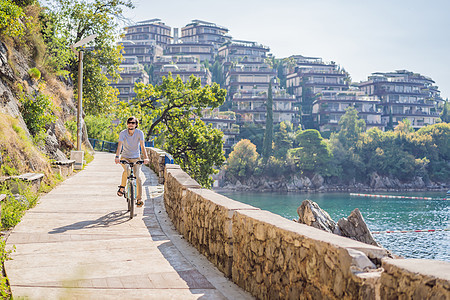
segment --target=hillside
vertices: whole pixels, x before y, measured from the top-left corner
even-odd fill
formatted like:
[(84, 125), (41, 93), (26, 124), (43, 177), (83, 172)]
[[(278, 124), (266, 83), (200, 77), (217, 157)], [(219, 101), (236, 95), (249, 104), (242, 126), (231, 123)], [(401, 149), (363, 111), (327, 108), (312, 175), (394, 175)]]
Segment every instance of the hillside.
[[(41, 8), (37, 6), (30, 6), (24, 10), (31, 23), (22, 37), (12, 37), (0, 33), (0, 162), (1, 166), (0, 176), (14, 175), (27, 172), (36, 172), (45, 173), (47, 180), (52, 177), (50, 165), (51, 160), (66, 160), (74, 146), (71, 136), (65, 126), (65, 122), (74, 119), (76, 114), (76, 108), (74, 104), (73, 90), (70, 81), (47, 70), (43, 63), (43, 59), (46, 49), (39, 31), (38, 14)], [(48, 118), (43, 118), (44, 114)]]

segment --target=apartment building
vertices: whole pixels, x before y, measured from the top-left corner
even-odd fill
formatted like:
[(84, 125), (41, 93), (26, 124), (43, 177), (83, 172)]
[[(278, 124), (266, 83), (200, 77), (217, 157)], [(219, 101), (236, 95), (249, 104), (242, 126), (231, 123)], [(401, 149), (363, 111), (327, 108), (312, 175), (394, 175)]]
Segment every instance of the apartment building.
[(276, 70), (267, 62), (268, 56), (269, 48), (256, 42), (237, 40), (233, 40), (219, 48), (219, 55), (223, 60), (223, 64), (225, 72), (225, 87), (228, 92), (228, 101), (231, 101), (231, 109), (236, 113), (237, 123), (241, 124), (250, 122), (264, 124), (266, 119), (266, 109), (267, 95), (270, 81), (272, 84), (274, 123), (279, 123), (283, 121), (288, 121), (298, 125), (299, 119), (299, 114), (296, 97), (290, 95), (284, 90), (280, 88)]
[(134, 25), (124, 28), (125, 32), (124, 41), (132, 41), (136, 44), (147, 45), (154, 45), (155, 43), (163, 48), (165, 48), (168, 44), (172, 43), (171, 27), (168, 26), (159, 19), (153, 19), (149, 20), (138, 22)]
[(217, 108), (212, 110), (208, 109), (203, 110), (202, 115), (203, 113), (202, 119), (207, 125), (211, 124), (212, 128), (220, 129), (224, 134), (223, 139), (224, 142), (223, 147), (227, 155), (231, 152), (233, 146), (237, 143), (236, 136), (239, 135), (240, 130), (238, 125), (236, 123), (236, 114), (231, 111), (221, 111)]
[(209, 43), (194, 42), (190, 42), (186, 41), (186, 42), (171, 44), (166, 47), (165, 55), (172, 56), (182, 56), (186, 55), (195, 57), (201, 62), (208, 60), (209, 62), (214, 61), (215, 56), (216, 52), (213, 44)]
[(140, 64), (150, 64), (154, 62), (155, 57), (163, 55), (163, 48), (155, 43), (151, 44), (137, 44), (136, 42), (129, 40), (125, 40), (118, 43), (124, 46), (122, 50), (124, 55), (131, 56), (136, 56)]
[(181, 29), (181, 36), (180, 38), (182, 43), (191, 43), (210, 44), (214, 46), (214, 49), (217, 49), (224, 43), (231, 40), (231, 36), (228, 35), (229, 30), (225, 27), (213, 23), (200, 20), (192, 20), (191, 22)]
[(193, 75), (201, 79), (201, 85), (210, 85), (212, 82), (212, 76), (209, 70), (202, 65), (197, 58), (193, 56), (186, 56), (165, 56), (157, 57), (154, 64), (155, 68), (154, 74), (158, 84), (162, 83), (162, 77), (167, 76), (170, 72), (174, 78), (180, 76), (183, 82), (186, 82), (192, 74)]
[(121, 71), (120, 72), (121, 79), (116, 83), (111, 83), (111, 86), (117, 88), (119, 91), (119, 95), (118, 97), (120, 101), (128, 102), (132, 100), (136, 95), (133, 90), (135, 82), (142, 82), (145, 84), (149, 84), (149, 78), (148, 74), (144, 70), (143, 64), (140, 64), (138, 58), (135, 56), (124, 56), (124, 60), (120, 66)]
[(256, 92), (267, 91), (270, 80), (276, 77), (276, 72), (265, 60), (270, 49), (267, 47), (257, 43), (248, 41), (233, 40), (219, 48), (218, 54), (223, 61), (223, 66), (225, 74), (225, 87), (228, 92), (228, 99), (231, 100), (234, 94), (239, 91), (246, 92), (257, 90)]
[(381, 101), (382, 111), (382, 120), (384, 124), (388, 124), (390, 118), (392, 117), (393, 125), (397, 125), (400, 120), (407, 119), (410, 121), (413, 128), (417, 129), (427, 125), (435, 124), (439, 117), (438, 104), (444, 100), (440, 97), (440, 92), (432, 79), (423, 75), (405, 70), (398, 70), (394, 72), (381, 73), (377, 72), (368, 77), (368, 80), (360, 83), (359, 86), (366, 94), (371, 95), (378, 96)]
[[(253, 91), (240, 91), (234, 94), (232, 101), (232, 110), (236, 112), (238, 124), (248, 123), (265, 124), (266, 120), (266, 116), (267, 90), (258, 92), (255, 90)], [(293, 123), (295, 127), (299, 124), (300, 118), (297, 99), (294, 95), (289, 95), (286, 90), (280, 89), (278, 85), (274, 85), (272, 90), (273, 108), (273, 123), (279, 123), (287, 121)]]
[(335, 132), (341, 130), (338, 124), (341, 117), (345, 114), (348, 107), (354, 107), (358, 112), (358, 116), (365, 121), (367, 130), (374, 127), (384, 130), (384, 125), (381, 118), (382, 112), (380, 107), (379, 109), (380, 101), (377, 96), (370, 96), (359, 90), (337, 91), (329, 90), (325, 90), (319, 93), (313, 103), (312, 112), (313, 123), (317, 125), (320, 132)]
[(295, 95), (297, 99), (301, 104), (302, 123), (305, 129), (318, 127), (314, 122), (312, 112), (313, 103), (317, 94), (326, 91), (343, 91), (348, 90), (348, 83), (346, 80), (347, 74), (342, 70), (333, 62), (324, 62), (321, 58), (311, 57), (307, 57), (299, 55), (294, 55), (289, 58), (292, 63), (289, 68), (286, 68), (288, 73), (286, 80), (286, 84), (288, 92)]

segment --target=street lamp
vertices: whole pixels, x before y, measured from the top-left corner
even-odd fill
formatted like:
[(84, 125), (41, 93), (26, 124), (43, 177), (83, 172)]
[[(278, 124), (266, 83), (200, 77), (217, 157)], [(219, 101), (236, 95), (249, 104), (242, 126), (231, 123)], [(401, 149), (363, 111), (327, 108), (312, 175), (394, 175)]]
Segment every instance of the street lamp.
[(95, 34), (89, 36), (70, 46), (70, 47), (78, 57), (79, 60), (78, 65), (78, 96), (77, 119), (77, 151), (71, 151), (71, 157), (70, 159), (75, 161), (74, 168), (77, 169), (83, 169), (84, 153), (81, 148), (82, 134), (82, 95), (83, 73), (83, 50), (77, 51), (76, 48), (84, 45), (96, 38), (99, 35)]
[(82, 116), (82, 96), (83, 74), (83, 56), (84, 50), (77, 51), (76, 48), (84, 45), (95, 39), (99, 34), (94, 34), (85, 38), (70, 46), (70, 47), (78, 57), (79, 62), (78, 63), (78, 97), (77, 120), (77, 150), (81, 152), (82, 129), (82, 124), (81, 120)]

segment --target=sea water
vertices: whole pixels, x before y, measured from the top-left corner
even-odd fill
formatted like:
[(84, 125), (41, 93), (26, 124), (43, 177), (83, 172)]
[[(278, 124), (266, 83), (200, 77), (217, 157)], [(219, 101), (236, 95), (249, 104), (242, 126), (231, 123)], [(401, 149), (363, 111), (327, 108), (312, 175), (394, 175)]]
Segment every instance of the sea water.
[[(450, 200), (431, 200), (384, 198), (372, 198), (351, 196), (347, 193), (266, 193), (244, 192), (219, 192), (230, 198), (280, 215), (290, 220), (298, 218), (297, 209), (305, 198), (314, 201), (336, 221), (343, 217), (347, 217), (353, 209), (359, 208), (370, 230), (377, 231), (423, 230), (438, 229), (443, 231), (431, 232), (389, 233), (373, 234), (374, 238), (384, 247), (390, 250), (395, 254), (408, 258), (423, 258), (450, 261), (450, 231), (445, 231), (450, 229)], [(402, 195), (412, 197), (422, 197), (445, 198), (445, 192), (417, 192), (413, 193), (371, 193), (382, 195)]]

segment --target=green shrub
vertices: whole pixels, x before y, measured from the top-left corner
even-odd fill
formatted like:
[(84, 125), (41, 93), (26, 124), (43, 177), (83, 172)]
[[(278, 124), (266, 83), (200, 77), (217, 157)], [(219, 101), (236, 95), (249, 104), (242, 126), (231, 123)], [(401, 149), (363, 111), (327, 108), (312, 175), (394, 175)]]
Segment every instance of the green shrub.
[[(7, 194), (7, 199), (1, 204), (1, 222), (2, 228), (7, 229), (12, 228), (20, 222), (22, 217), (27, 209), (34, 207), (37, 203), (39, 195), (31, 190), (30, 186), (22, 184), (24, 182), (14, 181), (7, 184), (3, 184), (0, 190), (0, 194)], [(11, 186), (15, 185), (19, 188), (19, 194), (21, 199), (17, 200), (13, 195), (11, 191)]]
[(25, 7), (33, 4), (37, 1), (33, 0), (13, 0), (13, 2), (17, 5), (21, 7)]
[(38, 92), (33, 95), (26, 94), (23, 90), (23, 88), (20, 84), (18, 85), (19, 91), (19, 99), (21, 103), (21, 107), (20, 110), (28, 129), (33, 136), (35, 136), (44, 131), (45, 131), (45, 127), (56, 120), (56, 117), (53, 113), (53, 104), (49, 96)]
[(13, 227), (19, 223), (27, 207), (28, 206), (24, 204), (19, 201), (17, 201), (14, 197), (10, 196), (4, 202), (2, 206), (1, 212), (2, 216), (1, 217), (2, 227), (6, 229), (8, 228), (12, 228)]
[(24, 35), (25, 26), (21, 19), (26, 18), (22, 8), (13, 3), (9, 0), (0, 0), (0, 33), (10, 37), (16, 37)]
[[(8, 283), (8, 278), (2, 274), (0, 274), (0, 295), (2, 299), (12, 299), (11, 294)], [(15, 250), (6, 250), (6, 243), (2, 238), (0, 241), (0, 262), (3, 268), (4, 262), (11, 259), (10, 254)]]
[(15, 167), (13, 166), (12, 159), (8, 154), (4, 155), (6, 154), (2, 151), (3, 161), (1, 164), (0, 169), (0, 175), (7, 176), (18, 175), (19, 173)]
[(112, 142), (116, 142), (118, 139), (118, 135), (116, 126), (112, 122), (112, 118), (104, 115), (96, 115), (98, 116), (87, 115), (84, 119), (86, 125), (89, 139), (91, 138), (108, 141)]
[(32, 79), (39, 80), (41, 77), (41, 73), (38, 68), (33, 68), (29, 70), (28, 73)]
[(75, 120), (70, 120), (65, 122), (65, 126), (69, 133), (70, 133), (72, 142), (74, 142), (76, 141), (77, 131), (77, 121)]

